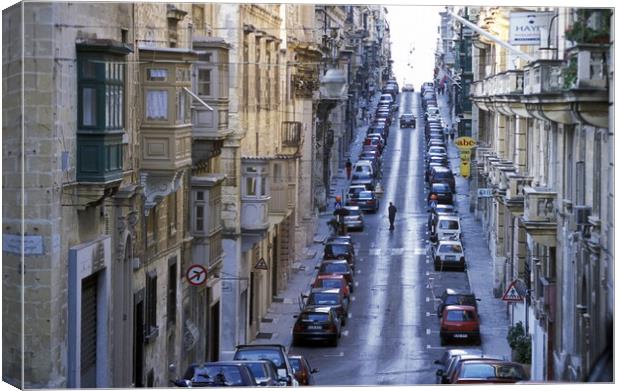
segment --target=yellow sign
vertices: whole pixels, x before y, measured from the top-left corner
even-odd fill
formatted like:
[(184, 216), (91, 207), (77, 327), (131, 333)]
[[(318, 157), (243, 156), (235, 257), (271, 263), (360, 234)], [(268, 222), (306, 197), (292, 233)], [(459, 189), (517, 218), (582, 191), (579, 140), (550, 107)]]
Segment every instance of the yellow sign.
[(477, 142), (473, 138), (465, 136), (454, 139), (454, 143), (460, 151), (461, 150), (469, 150), (477, 146)]
[(470, 161), (468, 160), (461, 160), (460, 169), (460, 175), (465, 178), (468, 178), (470, 174)]
[(467, 160), (467, 161), (471, 160), (471, 150), (467, 149), (469, 150), (460, 150), (460, 159), (463, 160)]

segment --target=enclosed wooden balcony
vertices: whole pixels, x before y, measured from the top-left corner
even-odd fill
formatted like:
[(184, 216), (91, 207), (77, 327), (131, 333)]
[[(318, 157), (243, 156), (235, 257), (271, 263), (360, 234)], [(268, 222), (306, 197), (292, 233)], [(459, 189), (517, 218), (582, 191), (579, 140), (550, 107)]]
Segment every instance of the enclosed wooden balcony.
[(528, 234), (532, 237), (534, 241), (545, 246), (552, 247), (556, 247), (557, 233), (556, 203), (557, 193), (548, 189), (526, 186), (523, 188), (524, 196), (524, 210), (521, 220)]

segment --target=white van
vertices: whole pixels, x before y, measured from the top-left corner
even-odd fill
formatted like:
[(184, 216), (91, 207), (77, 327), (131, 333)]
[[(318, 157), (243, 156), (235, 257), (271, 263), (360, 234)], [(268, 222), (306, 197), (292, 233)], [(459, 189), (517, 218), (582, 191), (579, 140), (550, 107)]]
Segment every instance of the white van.
[(461, 238), (460, 219), (458, 216), (448, 215), (439, 215), (436, 222), (435, 229), (436, 237), (438, 241), (443, 240), (447, 240), (451, 239), (460, 240)]
[(355, 174), (367, 174), (372, 177), (374, 177), (374, 170), (372, 164), (372, 162), (367, 160), (358, 160), (353, 167), (352, 173)]
[(385, 103), (390, 104), (393, 102), (393, 98), (391, 94), (387, 93), (386, 94), (382, 94), (379, 100), (379, 104)]

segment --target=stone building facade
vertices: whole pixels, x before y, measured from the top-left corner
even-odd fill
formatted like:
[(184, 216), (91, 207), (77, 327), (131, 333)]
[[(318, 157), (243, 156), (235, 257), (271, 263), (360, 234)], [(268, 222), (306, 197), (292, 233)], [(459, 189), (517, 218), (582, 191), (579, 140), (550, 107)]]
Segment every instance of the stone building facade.
[[(338, 127), (329, 149), (328, 174), (315, 170), (321, 75), (327, 57), (345, 74), (345, 82), (380, 88), (381, 76), (369, 71), (385, 63), (385, 47), (377, 39), (382, 13), (369, 6), (333, 6), (333, 45), (326, 45), (316, 33), (316, 5), (165, 3), (50, 3), (20, 3), (3, 12), (3, 380), (19, 387), (165, 387), (191, 363), (229, 358), (236, 345), (253, 340), (269, 307), (286, 283), (305, 246), (313, 240), (318, 209), (328, 202), (329, 183), (341, 165), (359, 103), (344, 97), (332, 120)], [(328, 183), (319, 199), (315, 197), (317, 183)], [(370, 27), (369, 37), (354, 37), (364, 28)], [(205, 269), (204, 279), (188, 272)], [(369, 46), (378, 49), (370, 56), (364, 55)]]
[[(495, 40), (477, 33), (472, 40), (473, 84), (471, 89), (473, 134), (478, 142), (471, 177), (471, 208), (475, 210), (485, 228), (494, 264), (494, 292), (499, 299), (512, 282), (525, 300), (506, 307), (513, 323), (522, 322), (531, 338), (532, 348), (531, 366), (533, 380), (581, 381), (606, 378), (599, 369), (611, 360), (613, 317), (613, 213), (613, 92), (612, 35), (613, 17), (609, 9), (514, 9), (502, 7), (469, 7), (468, 13), (479, 27), (495, 36)], [(511, 13), (526, 11), (545, 19), (548, 43), (514, 46), (507, 50), (497, 40), (508, 42)], [(477, 188), (493, 189), (493, 198), (478, 198)], [(587, 25), (592, 34), (578, 34)]]

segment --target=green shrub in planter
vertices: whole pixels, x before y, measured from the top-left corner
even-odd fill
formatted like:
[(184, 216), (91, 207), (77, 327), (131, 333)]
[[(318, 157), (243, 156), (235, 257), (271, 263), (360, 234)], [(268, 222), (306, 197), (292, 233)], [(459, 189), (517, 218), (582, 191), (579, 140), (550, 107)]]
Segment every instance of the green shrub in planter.
[(513, 351), (513, 359), (520, 363), (527, 364), (531, 364), (531, 335), (526, 334), (522, 322), (519, 322), (508, 329), (507, 340), (509, 345)]

